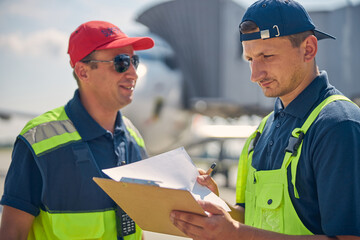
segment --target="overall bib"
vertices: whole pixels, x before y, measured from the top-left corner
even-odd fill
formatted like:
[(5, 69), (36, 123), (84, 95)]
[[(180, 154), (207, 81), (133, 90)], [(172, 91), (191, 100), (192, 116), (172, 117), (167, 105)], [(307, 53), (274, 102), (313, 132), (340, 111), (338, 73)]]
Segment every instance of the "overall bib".
[(287, 173), (289, 166), (291, 173), (291, 181), (294, 188), (295, 197), (300, 198), (296, 188), (296, 174), (304, 136), (322, 109), (328, 104), (336, 100), (342, 100), (351, 101), (347, 98), (340, 95), (332, 95), (319, 104), (311, 113), (301, 128), (295, 128), (292, 132), (288, 145), (285, 150), (285, 156), (281, 168), (274, 170), (265, 170), (259, 171), (252, 166), (252, 156), (257, 142), (271, 113), (263, 119), (258, 128), (247, 140), (240, 157), (238, 172), (238, 177), (236, 191), (236, 197), (237, 203), (245, 203), (245, 224), (262, 229), (292, 235), (310, 235), (314, 234), (306, 228), (300, 219), (292, 203), (288, 189), (288, 177)]

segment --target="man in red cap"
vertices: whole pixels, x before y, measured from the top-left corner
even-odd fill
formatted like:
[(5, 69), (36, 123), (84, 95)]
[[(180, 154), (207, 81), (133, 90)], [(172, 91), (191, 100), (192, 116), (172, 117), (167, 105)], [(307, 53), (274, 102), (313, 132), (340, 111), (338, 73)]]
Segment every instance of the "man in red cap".
[(70, 36), (68, 52), (73, 73), (78, 85), (73, 98), (66, 105), (50, 111), (30, 121), (21, 132), (16, 140), (1, 202), (3, 210), (0, 233), (0, 239), (112, 239), (141, 240), (143, 231), (93, 182), (92, 177), (106, 177), (100, 170), (142, 160), (147, 156), (142, 137), (128, 119), (122, 116), (120, 110), (131, 102), (137, 79), (136, 69), (139, 63), (139, 58), (133, 51), (149, 49), (154, 46), (153, 39), (146, 37), (129, 37), (113, 24), (101, 21), (90, 21), (79, 26)]

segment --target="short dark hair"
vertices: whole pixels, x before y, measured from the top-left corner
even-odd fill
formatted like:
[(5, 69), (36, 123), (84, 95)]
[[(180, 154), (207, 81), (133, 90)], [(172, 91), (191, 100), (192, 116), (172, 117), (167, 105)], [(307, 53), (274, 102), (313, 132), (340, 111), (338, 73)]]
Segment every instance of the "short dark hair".
[[(88, 61), (93, 59), (95, 51), (93, 51), (82, 59), (81, 58), (80, 62), (85, 62), (83, 63), (89, 64), (90, 68), (93, 69), (97, 69), (98, 67), (97, 63), (95, 62), (88, 62)], [(79, 87), (80, 80), (76, 73), (75, 74), (75, 70), (73, 70), (73, 75)]]
[[(285, 36), (283, 37), (287, 37), (290, 41), (293, 47), (295, 48), (300, 46), (300, 45), (308, 36), (313, 35), (314, 35), (314, 32), (310, 30), (311, 31), (307, 31), (291, 35)], [(244, 21), (244, 22), (240, 24), (240, 29), (241, 33), (250, 33), (258, 30), (258, 27), (255, 22), (251, 21)]]

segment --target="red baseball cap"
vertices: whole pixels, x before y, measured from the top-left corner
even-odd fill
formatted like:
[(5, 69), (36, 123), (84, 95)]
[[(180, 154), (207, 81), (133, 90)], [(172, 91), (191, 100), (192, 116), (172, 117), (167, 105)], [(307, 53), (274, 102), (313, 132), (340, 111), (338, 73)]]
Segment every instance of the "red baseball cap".
[(70, 56), (70, 63), (73, 69), (76, 63), (95, 50), (108, 49), (119, 48), (127, 46), (132, 45), (134, 50), (143, 50), (152, 48), (154, 46), (154, 42), (152, 38), (148, 37), (129, 37), (124, 33), (116, 26), (108, 22), (102, 21), (90, 21), (80, 25), (71, 35), (69, 40), (68, 53)]

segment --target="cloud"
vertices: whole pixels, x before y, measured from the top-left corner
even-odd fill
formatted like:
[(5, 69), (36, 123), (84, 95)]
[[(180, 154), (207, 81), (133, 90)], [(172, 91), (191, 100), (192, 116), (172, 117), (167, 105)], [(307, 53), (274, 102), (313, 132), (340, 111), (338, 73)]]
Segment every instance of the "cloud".
[[(56, 17), (68, 16), (72, 6), (76, 4), (77, 0), (69, 1), (43, 0), (0, 0), (0, 13), (1, 17), (12, 17), (12, 21), (16, 18), (24, 19), (32, 22), (37, 21), (45, 21), (44, 24), (56, 21)], [(12, 22), (8, 22), (7, 24), (12, 24)]]
[(26, 35), (22, 33), (11, 33), (4, 35), (0, 35), (0, 47), (2, 51), (10, 51), (15, 53), (19, 55), (40, 56), (44, 55), (57, 57), (66, 55), (69, 34), (60, 31), (55, 29), (44, 29), (46, 30), (37, 31)]

